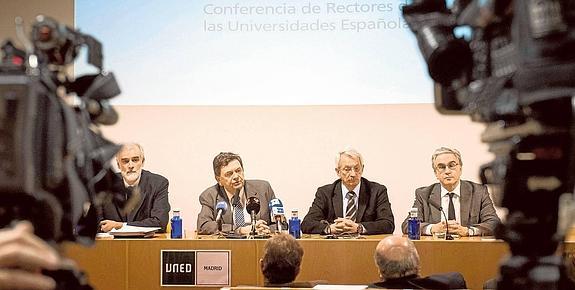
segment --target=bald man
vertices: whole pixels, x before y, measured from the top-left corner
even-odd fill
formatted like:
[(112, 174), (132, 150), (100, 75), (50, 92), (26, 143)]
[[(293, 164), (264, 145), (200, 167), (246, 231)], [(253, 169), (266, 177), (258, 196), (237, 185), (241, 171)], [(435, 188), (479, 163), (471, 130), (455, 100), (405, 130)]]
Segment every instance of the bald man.
[(454, 272), (450, 273), (432, 275), (427, 277), (419, 277), (420, 262), (418, 253), (413, 242), (406, 238), (399, 236), (388, 236), (378, 243), (374, 256), (375, 262), (379, 269), (381, 281), (369, 285), (369, 288), (407, 289), (458, 289), (467, 288), (466, 283), (462, 275)]
[(124, 187), (128, 189), (124, 198), (128, 200), (132, 192), (138, 192), (132, 189), (138, 188), (140, 192), (140, 196), (132, 206), (128, 213), (123, 213), (122, 206), (116, 203), (108, 203), (103, 207), (100, 225), (101, 231), (108, 232), (113, 229), (119, 229), (126, 225), (150, 227), (160, 227), (161, 231), (165, 232), (169, 217), (170, 205), (168, 199), (168, 189), (169, 183), (166, 178), (143, 169), (145, 159), (143, 147), (138, 144), (133, 143), (129, 144), (125, 144), (116, 155), (116, 160), (124, 185)]

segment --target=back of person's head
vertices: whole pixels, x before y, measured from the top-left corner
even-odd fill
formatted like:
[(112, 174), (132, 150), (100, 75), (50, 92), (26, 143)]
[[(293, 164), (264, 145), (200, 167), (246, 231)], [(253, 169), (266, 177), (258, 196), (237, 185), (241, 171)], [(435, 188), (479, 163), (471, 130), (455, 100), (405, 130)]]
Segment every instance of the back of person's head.
[(419, 275), (419, 256), (414, 244), (412, 241), (406, 238), (398, 236), (389, 236), (380, 241), (377, 246), (374, 257), (375, 262), (379, 269), (380, 276), (383, 281), (413, 275)]
[(285, 234), (280, 234), (272, 237), (264, 244), (263, 256), (260, 262), (261, 270), (267, 283), (274, 284), (280, 284), (289, 283), (294, 281), (299, 272), (301, 262), (303, 255), (303, 249), (299, 244), (296, 239), (289, 235)]

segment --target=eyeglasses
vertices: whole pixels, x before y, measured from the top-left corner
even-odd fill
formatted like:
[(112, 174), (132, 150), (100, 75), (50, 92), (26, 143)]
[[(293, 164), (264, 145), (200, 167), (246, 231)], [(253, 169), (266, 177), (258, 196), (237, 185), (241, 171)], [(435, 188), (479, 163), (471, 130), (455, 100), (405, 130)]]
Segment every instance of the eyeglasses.
[(437, 171), (442, 172), (444, 172), (448, 167), (451, 170), (456, 170), (459, 165), (459, 164), (453, 161), (446, 165), (444, 164), (438, 164), (435, 168)]
[(355, 173), (360, 173), (362, 172), (362, 168), (359, 166), (355, 166), (357, 167), (344, 167), (340, 170), (345, 174), (347, 174), (351, 173), (352, 169)]

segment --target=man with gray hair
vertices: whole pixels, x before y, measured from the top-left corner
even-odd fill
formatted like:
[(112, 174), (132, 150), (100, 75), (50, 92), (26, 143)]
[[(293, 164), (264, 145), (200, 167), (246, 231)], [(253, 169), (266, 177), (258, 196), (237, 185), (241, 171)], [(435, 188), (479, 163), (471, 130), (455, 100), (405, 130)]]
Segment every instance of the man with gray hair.
[(398, 236), (388, 236), (379, 242), (376, 248), (374, 258), (379, 271), (381, 281), (369, 285), (369, 288), (407, 289), (461, 289), (467, 288), (464, 277), (459, 273), (453, 272), (442, 274), (437, 274), (425, 277), (419, 277), (420, 265), (419, 256), (414, 244), (411, 240)]
[(108, 232), (113, 229), (120, 229), (124, 225), (154, 227), (160, 227), (162, 232), (166, 230), (169, 217), (170, 206), (168, 196), (169, 181), (162, 176), (143, 169), (145, 159), (143, 149), (141, 145), (134, 143), (130, 143), (124, 145), (116, 155), (116, 161), (121, 174), (125, 191), (124, 202), (130, 200), (132, 192), (139, 192), (139, 197), (129, 209), (125, 213), (122, 206), (115, 202), (108, 203), (103, 207), (100, 219), (100, 230), (104, 232)]
[(394, 219), (389, 200), (386, 187), (378, 183), (370, 181), (362, 177), (364, 166), (362, 155), (355, 150), (351, 149), (340, 152), (336, 155), (336, 164), (335, 171), (339, 179), (332, 183), (318, 188), (313, 202), (301, 225), (302, 232), (312, 234), (388, 234), (394, 232)]
[[(495, 211), (487, 186), (464, 180), (460, 180), (462, 169), (462, 158), (458, 150), (445, 147), (441, 147), (435, 151), (431, 158), (433, 170), (439, 182), (426, 187), (416, 188), (413, 207), (418, 209), (418, 217), (422, 219), (421, 228), (421, 234), (426, 235), (445, 232), (448, 226), (449, 233), (461, 236), (493, 235), (493, 230), (500, 221)], [(407, 224), (408, 216), (402, 224), (402, 232), (407, 234)], [(445, 212), (447, 218), (439, 211), (440, 206)]]

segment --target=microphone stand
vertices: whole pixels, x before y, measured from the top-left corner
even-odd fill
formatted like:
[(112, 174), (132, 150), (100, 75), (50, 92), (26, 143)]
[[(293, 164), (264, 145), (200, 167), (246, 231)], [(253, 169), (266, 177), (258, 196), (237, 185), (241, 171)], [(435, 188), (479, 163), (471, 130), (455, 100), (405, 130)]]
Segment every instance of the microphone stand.
[(446, 229), (445, 240), (454, 240), (453, 236), (449, 233), (448, 219), (442, 207), (438, 205), (433, 201), (429, 198), (428, 199), (428, 203), (440, 211), (443, 215), (445, 219), (446, 223)]
[(446, 231), (445, 240), (454, 240), (454, 239), (449, 232), (448, 220), (446, 215), (442, 208), (443, 207), (440, 207), (440, 211), (441, 211), (445, 219), (446, 223)]
[(221, 218), (217, 220), (217, 231), (220, 232), (222, 231), (222, 228), (223, 222)]
[(281, 220), (281, 216), (280, 218), (276, 218), (277, 230), (278, 233), (281, 233), (282, 231), (282, 226), (281, 228), (282, 223)]
[(256, 214), (254, 210), (253, 209), (250, 213), (251, 219), (251, 230), (250, 235), (252, 238), (256, 236), (257, 235), (256, 226)]

